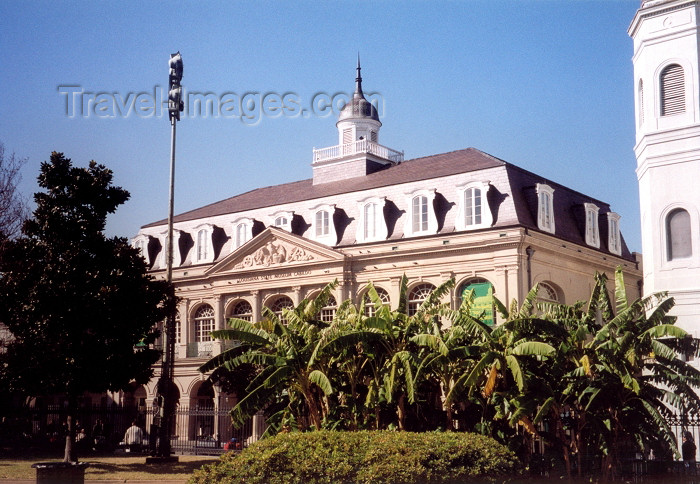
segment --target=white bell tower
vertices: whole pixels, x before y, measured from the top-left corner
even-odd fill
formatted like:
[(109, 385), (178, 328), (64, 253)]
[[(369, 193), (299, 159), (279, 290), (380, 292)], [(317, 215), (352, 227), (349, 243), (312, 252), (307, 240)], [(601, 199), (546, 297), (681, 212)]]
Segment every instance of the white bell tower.
[(644, 0), (627, 31), (635, 43), (633, 53), (636, 139), (635, 149), (640, 198), (643, 256), (644, 295), (667, 290), (677, 303), (671, 314), (677, 315), (680, 326), (700, 337), (700, 164), (699, 51), (698, 16), (700, 9), (700, 0)]

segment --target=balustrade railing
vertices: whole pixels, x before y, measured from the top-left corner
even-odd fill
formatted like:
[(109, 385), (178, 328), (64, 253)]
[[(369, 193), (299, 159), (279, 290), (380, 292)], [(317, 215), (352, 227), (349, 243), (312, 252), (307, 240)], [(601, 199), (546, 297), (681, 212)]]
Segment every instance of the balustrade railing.
[(404, 157), (404, 153), (392, 149), (366, 139), (361, 139), (349, 143), (323, 148), (313, 150), (313, 162), (319, 162), (352, 155), (359, 153), (363, 153), (372, 154), (381, 158), (386, 159), (395, 163), (399, 163), (403, 161)]

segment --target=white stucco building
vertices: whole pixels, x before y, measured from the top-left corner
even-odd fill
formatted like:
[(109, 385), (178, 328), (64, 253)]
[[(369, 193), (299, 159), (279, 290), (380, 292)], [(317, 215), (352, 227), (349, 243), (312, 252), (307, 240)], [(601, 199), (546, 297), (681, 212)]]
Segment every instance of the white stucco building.
[(700, 89), (698, 16), (700, 4), (697, 0), (647, 0), (642, 3), (627, 31), (635, 43), (633, 56), (636, 114), (636, 140), (635, 149), (640, 196), (644, 282), (644, 294), (666, 291), (675, 298), (676, 306), (672, 312), (678, 317), (678, 324), (698, 337), (700, 332)]
[[(338, 117), (338, 145), (312, 151), (311, 179), (253, 190), (179, 215), (174, 218), (175, 249), (173, 279), (180, 301), (176, 334), (175, 382), (180, 403), (191, 405), (214, 394), (196, 368), (221, 350), (220, 343), (211, 340), (210, 331), (224, 327), (229, 316), (258, 320), (264, 305), (278, 312), (318, 293), (329, 281), (339, 280), (333, 299), (321, 317), (332, 319), (336, 304), (348, 298), (360, 302), (370, 281), (393, 308), (398, 304), (399, 283), (403, 273), (409, 277), (409, 307), (419, 304), (433, 287), (454, 276), (457, 284), (447, 301), (457, 307), (464, 290), (475, 287), (486, 301), (484, 308), (491, 308), (488, 298), (491, 293), (507, 303), (514, 299), (521, 300), (534, 283), (541, 283), (540, 297), (570, 304), (589, 297), (595, 271), (612, 274), (617, 266), (623, 267), (630, 297), (639, 297), (641, 276), (635, 256), (629, 252), (619, 229), (619, 216), (605, 203), (473, 148), (404, 161), (404, 153), (380, 144), (380, 121), (375, 108), (364, 98), (359, 64), (354, 96)], [(155, 276), (164, 276), (167, 226), (165, 219), (143, 226), (132, 242), (141, 250)], [(155, 395), (156, 380), (138, 391), (148, 402)]]

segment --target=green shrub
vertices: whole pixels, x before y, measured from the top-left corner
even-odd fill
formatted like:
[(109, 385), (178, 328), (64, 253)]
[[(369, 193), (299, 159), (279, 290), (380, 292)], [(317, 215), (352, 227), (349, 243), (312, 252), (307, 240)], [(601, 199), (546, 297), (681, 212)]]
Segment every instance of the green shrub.
[(476, 480), (482, 482), (491, 478), (517, 476), (520, 468), (515, 455), (491, 438), (469, 433), (438, 432), (422, 433), (379, 431), (347, 432), (316, 431), (305, 433), (279, 434), (272, 438), (258, 442), (239, 454), (225, 453), (218, 462), (206, 466), (195, 472), (189, 482), (195, 484), (220, 482), (273, 484), (354, 483), (390, 484), (461, 483)]

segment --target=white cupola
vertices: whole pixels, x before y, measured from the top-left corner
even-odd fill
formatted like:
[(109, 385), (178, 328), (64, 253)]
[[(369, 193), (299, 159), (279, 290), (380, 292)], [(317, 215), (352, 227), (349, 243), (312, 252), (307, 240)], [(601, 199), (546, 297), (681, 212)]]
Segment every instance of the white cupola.
[(342, 109), (336, 126), (338, 130), (339, 138), (338, 145), (344, 145), (359, 140), (364, 139), (374, 143), (378, 143), (378, 136), (381, 123), (375, 106), (365, 99), (362, 89), (362, 80), (359, 53), (358, 55), (356, 84), (353, 97)]

